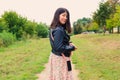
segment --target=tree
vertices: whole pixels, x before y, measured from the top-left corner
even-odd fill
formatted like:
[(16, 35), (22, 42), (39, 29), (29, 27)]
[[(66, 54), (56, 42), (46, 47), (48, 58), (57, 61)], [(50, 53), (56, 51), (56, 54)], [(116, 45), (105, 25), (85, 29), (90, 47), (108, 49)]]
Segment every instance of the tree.
[(111, 33), (111, 29), (113, 33), (113, 28), (116, 27), (118, 27), (118, 33), (120, 33), (120, 28), (119, 30), (120, 26), (120, 5), (116, 5), (116, 11), (113, 16), (112, 14), (110, 18), (111, 19), (106, 20), (107, 22), (107, 27)]
[(118, 27), (118, 33), (120, 33), (120, 5), (117, 5), (116, 8), (116, 13), (115, 13), (113, 18), (114, 22), (114, 26), (117, 27)]
[(91, 22), (90, 27), (89, 26), (88, 30), (96, 32), (99, 30), (99, 27), (97, 23), (95, 22)]
[(110, 19), (106, 20), (106, 28), (110, 31), (108, 32), (113, 33), (113, 31), (114, 23), (113, 25), (114, 21), (111, 17)]
[(3, 13), (2, 17), (7, 23), (9, 28), (9, 32), (12, 32), (14, 34), (16, 30), (13, 29), (17, 29), (13, 26), (17, 25), (18, 18), (18, 14), (15, 12), (14, 11), (6, 12), (8, 11), (4, 12), (4, 15)]
[[(113, 12), (111, 15), (111, 19), (113, 17), (116, 12), (116, 5), (120, 3), (117, 2), (120, 0), (108, 0), (109, 3), (112, 8)], [(110, 30), (111, 30), (110, 33), (112, 31), (113, 33), (113, 29), (114, 25)], [(119, 28), (118, 26), (118, 30), (119, 32)]]
[(35, 33), (35, 29), (37, 25), (37, 23), (31, 21), (27, 21), (25, 24), (24, 30), (28, 36), (29, 34), (31, 39), (31, 36), (32, 38)]
[(88, 31), (88, 29), (90, 25), (90, 23), (93, 21), (89, 18), (87, 18), (83, 17), (82, 19), (78, 19), (77, 21), (73, 23), (74, 34), (79, 34), (83, 32), (84, 31)]
[(83, 17), (81, 20), (81, 22), (83, 26), (82, 26), (84, 30), (84, 31), (88, 31), (88, 27), (89, 28), (92, 21), (91, 18), (87, 18)]
[(117, 12), (116, 11), (116, 3), (117, 5), (119, 0), (108, 0), (108, 1), (110, 5), (111, 7), (112, 5), (113, 13)]
[(17, 39), (22, 38), (23, 33), (24, 31), (24, 27), (26, 26), (24, 26), (27, 21), (27, 19), (22, 17), (15, 12), (13, 11), (8, 11), (10, 12), (7, 11), (3, 13), (5, 14), (2, 15), (2, 17), (8, 25), (9, 30), (7, 30), (11, 33), (15, 34)]
[(73, 25), (74, 34), (80, 34), (82, 31), (82, 24), (79, 22), (74, 22)]
[(104, 33), (106, 30), (106, 20), (109, 19), (110, 15), (113, 13), (113, 9), (110, 5), (109, 2), (104, 2), (106, 3), (101, 3), (99, 4), (99, 8), (95, 13), (94, 11), (93, 18), (93, 19), (99, 26), (100, 27), (104, 29)]

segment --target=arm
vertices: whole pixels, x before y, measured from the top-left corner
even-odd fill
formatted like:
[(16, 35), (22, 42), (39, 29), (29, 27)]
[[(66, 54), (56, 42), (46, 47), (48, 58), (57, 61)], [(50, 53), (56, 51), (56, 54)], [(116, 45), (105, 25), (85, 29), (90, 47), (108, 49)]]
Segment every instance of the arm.
[(64, 32), (62, 30), (58, 29), (53, 33), (54, 37), (54, 47), (55, 51), (63, 53), (68, 51), (69, 52), (75, 50), (75, 47), (70, 45), (65, 45), (63, 44)]

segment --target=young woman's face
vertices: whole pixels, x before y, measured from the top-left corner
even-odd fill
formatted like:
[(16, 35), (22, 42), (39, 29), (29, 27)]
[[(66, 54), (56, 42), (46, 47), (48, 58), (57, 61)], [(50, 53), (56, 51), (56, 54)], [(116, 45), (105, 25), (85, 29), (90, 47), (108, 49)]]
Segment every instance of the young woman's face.
[(63, 12), (65, 13), (61, 13), (59, 16), (59, 20), (61, 24), (65, 24), (67, 20), (67, 12)]

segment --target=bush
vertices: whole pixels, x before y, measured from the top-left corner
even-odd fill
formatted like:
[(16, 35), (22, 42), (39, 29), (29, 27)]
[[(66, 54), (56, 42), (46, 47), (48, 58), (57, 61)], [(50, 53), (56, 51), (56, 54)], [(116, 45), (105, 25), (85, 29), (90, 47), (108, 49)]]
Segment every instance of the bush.
[(35, 33), (35, 27), (38, 25), (36, 23), (31, 21), (27, 21), (24, 26), (25, 26), (24, 29), (24, 30), (26, 33), (26, 34), (30, 36), (31, 39)]
[(6, 47), (11, 44), (16, 40), (16, 37), (11, 33), (4, 31), (1, 33), (0, 34), (0, 47), (4, 46), (5, 47)]
[(103, 33), (104, 32), (101, 28), (100, 30), (99, 28), (98, 33)]
[(36, 27), (37, 36), (39, 37), (46, 38), (48, 35), (48, 29), (47, 25), (41, 23), (37, 25), (39, 26)]
[(0, 32), (2, 32), (4, 30), (8, 31), (8, 25), (5, 20), (4, 21), (1, 17), (0, 20)]

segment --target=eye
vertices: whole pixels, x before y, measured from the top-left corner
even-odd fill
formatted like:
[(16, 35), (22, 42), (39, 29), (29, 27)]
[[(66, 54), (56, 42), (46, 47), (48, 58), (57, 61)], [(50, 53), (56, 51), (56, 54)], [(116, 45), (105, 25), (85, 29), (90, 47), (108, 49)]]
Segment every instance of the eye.
[(63, 14), (62, 16), (67, 18), (67, 14)]
[(67, 15), (63, 14), (64, 17), (67, 17), (65, 16)]

